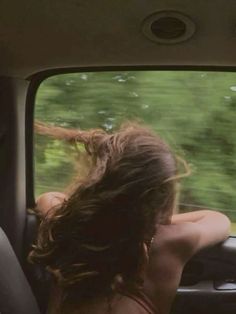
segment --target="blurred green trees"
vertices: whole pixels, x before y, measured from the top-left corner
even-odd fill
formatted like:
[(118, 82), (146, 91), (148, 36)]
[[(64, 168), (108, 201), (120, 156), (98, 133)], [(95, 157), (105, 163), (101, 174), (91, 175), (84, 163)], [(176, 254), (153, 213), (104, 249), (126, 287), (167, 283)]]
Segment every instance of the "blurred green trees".
[[(183, 180), (181, 203), (187, 204), (181, 208), (190, 208), (204, 207), (215, 208), (225, 212), (236, 222), (236, 122), (236, 73), (210, 72), (162, 71), (125, 72), (75, 73), (60, 75), (49, 78), (42, 83), (37, 94), (35, 109), (35, 119), (55, 125), (85, 129), (89, 128), (100, 127), (110, 131), (117, 128), (123, 121), (134, 120), (142, 121), (149, 125), (167, 141), (173, 148), (175, 152), (187, 160), (191, 165), (193, 172), (191, 176)], [(35, 143), (35, 168), (36, 194), (51, 190), (64, 190), (75, 174), (74, 161), (76, 157), (76, 149), (68, 144), (42, 136), (36, 134)]]

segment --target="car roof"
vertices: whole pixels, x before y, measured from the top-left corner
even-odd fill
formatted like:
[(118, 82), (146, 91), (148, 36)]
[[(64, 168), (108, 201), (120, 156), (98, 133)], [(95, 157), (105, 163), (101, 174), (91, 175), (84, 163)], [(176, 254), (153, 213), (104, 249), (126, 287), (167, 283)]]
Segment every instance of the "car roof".
[[(0, 37), (0, 75), (5, 75), (21, 77), (27, 77), (38, 72), (58, 68), (94, 67), (135, 65), (144, 66), (236, 66), (236, 60), (236, 9), (236, 1), (232, 0), (168, 0), (154, 1), (136, 0), (123, 1), (111, 0), (39, 0), (6, 0), (1, 2)], [(194, 26), (193, 34), (186, 40), (174, 44), (155, 42), (145, 35), (144, 26), (145, 22), (158, 12), (167, 12), (175, 12), (187, 18)]]

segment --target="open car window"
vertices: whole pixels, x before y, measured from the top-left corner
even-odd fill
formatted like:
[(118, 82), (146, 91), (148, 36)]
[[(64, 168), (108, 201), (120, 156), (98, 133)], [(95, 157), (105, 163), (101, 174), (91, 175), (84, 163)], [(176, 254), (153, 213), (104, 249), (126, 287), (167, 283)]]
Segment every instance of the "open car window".
[[(141, 121), (148, 125), (164, 138), (170, 145), (178, 156), (186, 160), (192, 169), (192, 175), (182, 180), (180, 198), (180, 211), (205, 208), (216, 209), (228, 215), (232, 221), (232, 233), (236, 235), (236, 184), (235, 180), (236, 170), (236, 140), (234, 132), (236, 127), (236, 73), (217, 72), (175, 71), (117, 71), (115, 72), (91, 72), (63, 74), (50, 77), (41, 84), (37, 92), (35, 110), (35, 120), (48, 124), (70, 128), (86, 129), (91, 128), (102, 128), (108, 131), (114, 130), (126, 121)], [(71, 182), (77, 175), (78, 169), (77, 165), (78, 155), (76, 145), (70, 144), (35, 133), (35, 178), (36, 196), (43, 192), (50, 191), (64, 191)], [(180, 167), (180, 171), (186, 171)]]

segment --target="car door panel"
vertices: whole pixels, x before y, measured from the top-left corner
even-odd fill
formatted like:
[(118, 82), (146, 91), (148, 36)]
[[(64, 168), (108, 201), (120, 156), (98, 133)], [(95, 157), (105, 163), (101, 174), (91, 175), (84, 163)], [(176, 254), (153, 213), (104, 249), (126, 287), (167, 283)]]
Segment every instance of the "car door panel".
[(204, 250), (197, 254), (194, 258), (189, 261), (184, 270), (180, 286), (177, 292), (176, 299), (174, 303), (172, 313), (175, 314), (183, 314), (188, 313), (195, 314), (205, 314), (209, 313), (220, 314), (231, 314), (236, 313), (236, 237), (231, 237), (222, 244)]

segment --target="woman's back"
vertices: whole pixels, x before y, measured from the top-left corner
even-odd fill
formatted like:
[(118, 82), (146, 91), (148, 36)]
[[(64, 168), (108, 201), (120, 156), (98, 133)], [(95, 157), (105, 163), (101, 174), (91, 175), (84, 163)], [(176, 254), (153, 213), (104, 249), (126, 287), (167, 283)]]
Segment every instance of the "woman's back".
[(59, 301), (60, 299), (60, 294), (59, 290), (55, 286), (53, 294), (51, 298), (50, 305), (48, 310), (48, 314), (159, 314), (158, 310), (154, 306), (148, 297), (144, 293), (140, 291), (132, 292), (117, 293), (110, 297), (105, 297), (95, 298), (88, 301), (76, 303), (76, 302), (71, 303), (67, 301), (62, 307)]

